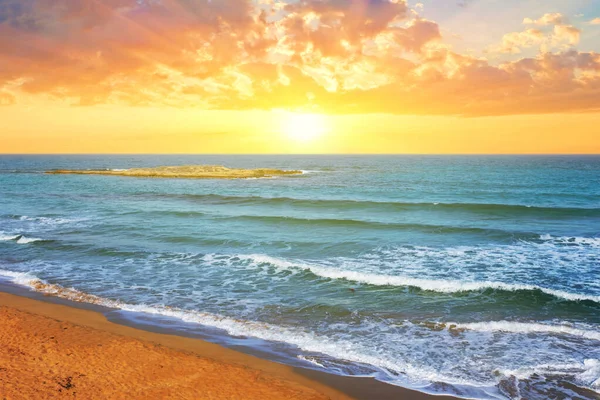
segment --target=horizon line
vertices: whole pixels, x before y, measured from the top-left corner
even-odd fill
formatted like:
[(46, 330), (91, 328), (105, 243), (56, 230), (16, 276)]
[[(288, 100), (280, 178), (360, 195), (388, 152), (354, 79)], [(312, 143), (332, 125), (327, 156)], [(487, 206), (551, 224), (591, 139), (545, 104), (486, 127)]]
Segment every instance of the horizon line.
[(90, 156), (94, 155), (115, 156), (148, 156), (152, 155), (169, 156), (262, 156), (600, 156), (600, 152), (596, 153), (0, 153), (0, 156)]

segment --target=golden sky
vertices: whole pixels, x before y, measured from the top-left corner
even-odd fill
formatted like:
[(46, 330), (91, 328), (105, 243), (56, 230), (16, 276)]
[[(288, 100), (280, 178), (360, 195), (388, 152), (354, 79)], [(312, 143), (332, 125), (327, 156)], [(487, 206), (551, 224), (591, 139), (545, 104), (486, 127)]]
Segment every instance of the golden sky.
[(596, 0), (507, 0), (500, 2), (492, 0), (300, 0), (0, 0), (0, 153), (600, 153), (600, 53), (600, 3)]

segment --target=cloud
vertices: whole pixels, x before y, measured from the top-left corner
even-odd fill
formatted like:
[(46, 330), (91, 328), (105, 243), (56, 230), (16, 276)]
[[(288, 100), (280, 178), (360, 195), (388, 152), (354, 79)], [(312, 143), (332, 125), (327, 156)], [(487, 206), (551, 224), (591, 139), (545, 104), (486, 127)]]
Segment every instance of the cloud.
[(576, 50), (582, 31), (566, 22), (561, 14), (548, 14), (525, 23), (536, 26), (505, 35), (495, 51), (516, 54), (526, 48), (541, 47), (539, 55), (495, 65), (484, 59), (458, 53), (446, 45), (438, 24), (415, 15), (404, 0), (305, 0), (293, 3), (275, 0), (83, 0), (0, 0), (0, 104), (11, 104), (34, 95), (75, 105), (113, 104), (142, 106), (193, 107), (211, 109), (263, 109), (286, 108), (338, 113), (381, 112), (400, 114), (452, 114), (475, 115), (591, 110), (600, 108), (600, 55)]
[(575, 45), (579, 43), (581, 35), (581, 30), (570, 25), (554, 25), (554, 37), (552, 38), (555, 42), (559, 42), (566, 41), (571, 45)]
[(595, 18), (590, 21), (589, 22), (590, 25), (600, 25), (600, 16), (599, 18)]
[(536, 25), (540, 28), (530, 28), (520, 32), (513, 32), (505, 34), (502, 39), (502, 44), (489, 47), (490, 52), (518, 54), (524, 49), (539, 46), (542, 51), (549, 51), (556, 48), (563, 49), (567, 46), (573, 46), (579, 43), (581, 35), (581, 30), (572, 25), (566, 24), (566, 20), (562, 14), (558, 13), (548, 13), (536, 20), (525, 18), (523, 23), (529, 25)]
[(523, 21), (524, 24), (544, 26), (551, 25), (557, 25), (564, 24), (565, 20), (564, 16), (560, 13), (547, 13), (538, 19), (534, 20), (530, 18), (525, 18)]
[(403, 21), (409, 16), (409, 9), (404, 1), (372, 0), (333, 0), (329, 1), (313, 0), (305, 0), (299, 3), (288, 4), (283, 10), (288, 13), (281, 21), (286, 36), (284, 40), (294, 51), (305, 49), (309, 44), (326, 56), (344, 54), (358, 49), (352, 47), (360, 45), (366, 40), (372, 39), (385, 31), (391, 23)]
[(394, 43), (398, 45), (405, 50), (416, 53), (421, 53), (426, 45), (436, 40), (441, 39), (441, 34), (438, 26), (435, 22), (419, 19), (414, 21), (406, 28), (393, 28), (392, 31), (394, 38)]
[(514, 32), (504, 35), (500, 46), (492, 49), (492, 51), (498, 51), (504, 53), (520, 53), (522, 48), (527, 48), (542, 44), (547, 38), (546, 34), (542, 31), (538, 29), (528, 29), (522, 32)]

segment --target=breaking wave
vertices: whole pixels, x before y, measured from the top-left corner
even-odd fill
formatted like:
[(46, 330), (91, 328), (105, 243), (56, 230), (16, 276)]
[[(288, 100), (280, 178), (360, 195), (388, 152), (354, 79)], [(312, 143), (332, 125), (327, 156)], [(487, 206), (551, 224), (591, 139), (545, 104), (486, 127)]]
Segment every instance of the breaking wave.
[(590, 340), (595, 340), (600, 341), (600, 331), (589, 329), (584, 329), (576, 327), (571, 324), (563, 322), (559, 322), (553, 325), (538, 323), (528, 323), (508, 321), (490, 321), (486, 322), (466, 323), (456, 323), (448, 322), (440, 325), (449, 329), (462, 330), (469, 330), (481, 332), (503, 332), (523, 334), (536, 333), (543, 333), (567, 335), (584, 338)]
[[(220, 329), (235, 337), (252, 337), (268, 341), (279, 342), (295, 346), (304, 351), (322, 354), (341, 360), (373, 366), (387, 373), (400, 374), (406, 374), (406, 384), (415, 385), (426, 385), (435, 381), (459, 385), (473, 385), (473, 382), (443, 375), (432, 368), (422, 366), (418, 367), (403, 361), (383, 358), (360, 351), (360, 347), (356, 343), (333, 339), (286, 326), (277, 326), (267, 323), (243, 320), (205, 312), (187, 310), (166, 306), (154, 306), (129, 304), (82, 292), (73, 288), (66, 288), (60, 285), (48, 283), (28, 273), (18, 273), (0, 269), (0, 276), (8, 277), (12, 282), (37, 292), (73, 301), (97, 305), (129, 312), (173, 318), (188, 323), (193, 323)], [(494, 385), (491, 381), (490, 387)], [(306, 359), (309, 362), (316, 363)]]
[(488, 290), (517, 291), (536, 291), (569, 301), (589, 301), (600, 303), (600, 296), (581, 294), (546, 288), (534, 285), (513, 284), (491, 281), (469, 282), (454, 280), (441, 280), (424, 279), (402, 276), (377, 274), (348, 270), (342, 270), (325, 267), (316, 264), (298, 263), (263, 255), (250, 255), (246, 256), (236, 256), (240, 258), (246, 258), (258, 264), (268, 264), (277, 268), (287, 270), (294, 269), (308, 271), (321, 278), (334, 279), (341, 279), (376, 286), (414, 287), (422, 290), (443, 293), (453, 293)]
[(27, 244), (35, 242), (44, 241), (46, 241), (44, 239), (31, 237), (27, 237), (23, 235), (19, 234), (15, 235), (10, 235), (0, 234), (0, 241), (14, 241), (19, 244)]

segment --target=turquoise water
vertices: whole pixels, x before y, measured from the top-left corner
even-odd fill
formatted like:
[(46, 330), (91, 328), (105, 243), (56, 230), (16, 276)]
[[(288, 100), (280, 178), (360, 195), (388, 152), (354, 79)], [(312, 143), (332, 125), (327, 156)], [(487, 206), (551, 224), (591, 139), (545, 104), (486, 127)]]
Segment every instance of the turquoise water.
[[(0, 274), (7, 280), (33, 288), (31, 281), (38, 278), (49, 284), (36, 289), (78, 299), (82, 293), (95, 295), (84, 300), (116, 308), (117, 317), (205, 337), (223, 344), (254, 348), (278, 361), (348, 375), (374, 376), (384, 381), (433, 393), (449, 393), (472, 398), (600, 398), (600, 157), (585, 156), (0, 156)], [(50, 169), (124, 169), (133, 167), (186, 164), (214, 164), (248, 168), (261, 167), (305, 170), (303, 175), (270, 179), (224, 180), (146, 179), (109, 176), (48, 175), (41, 172)]]

